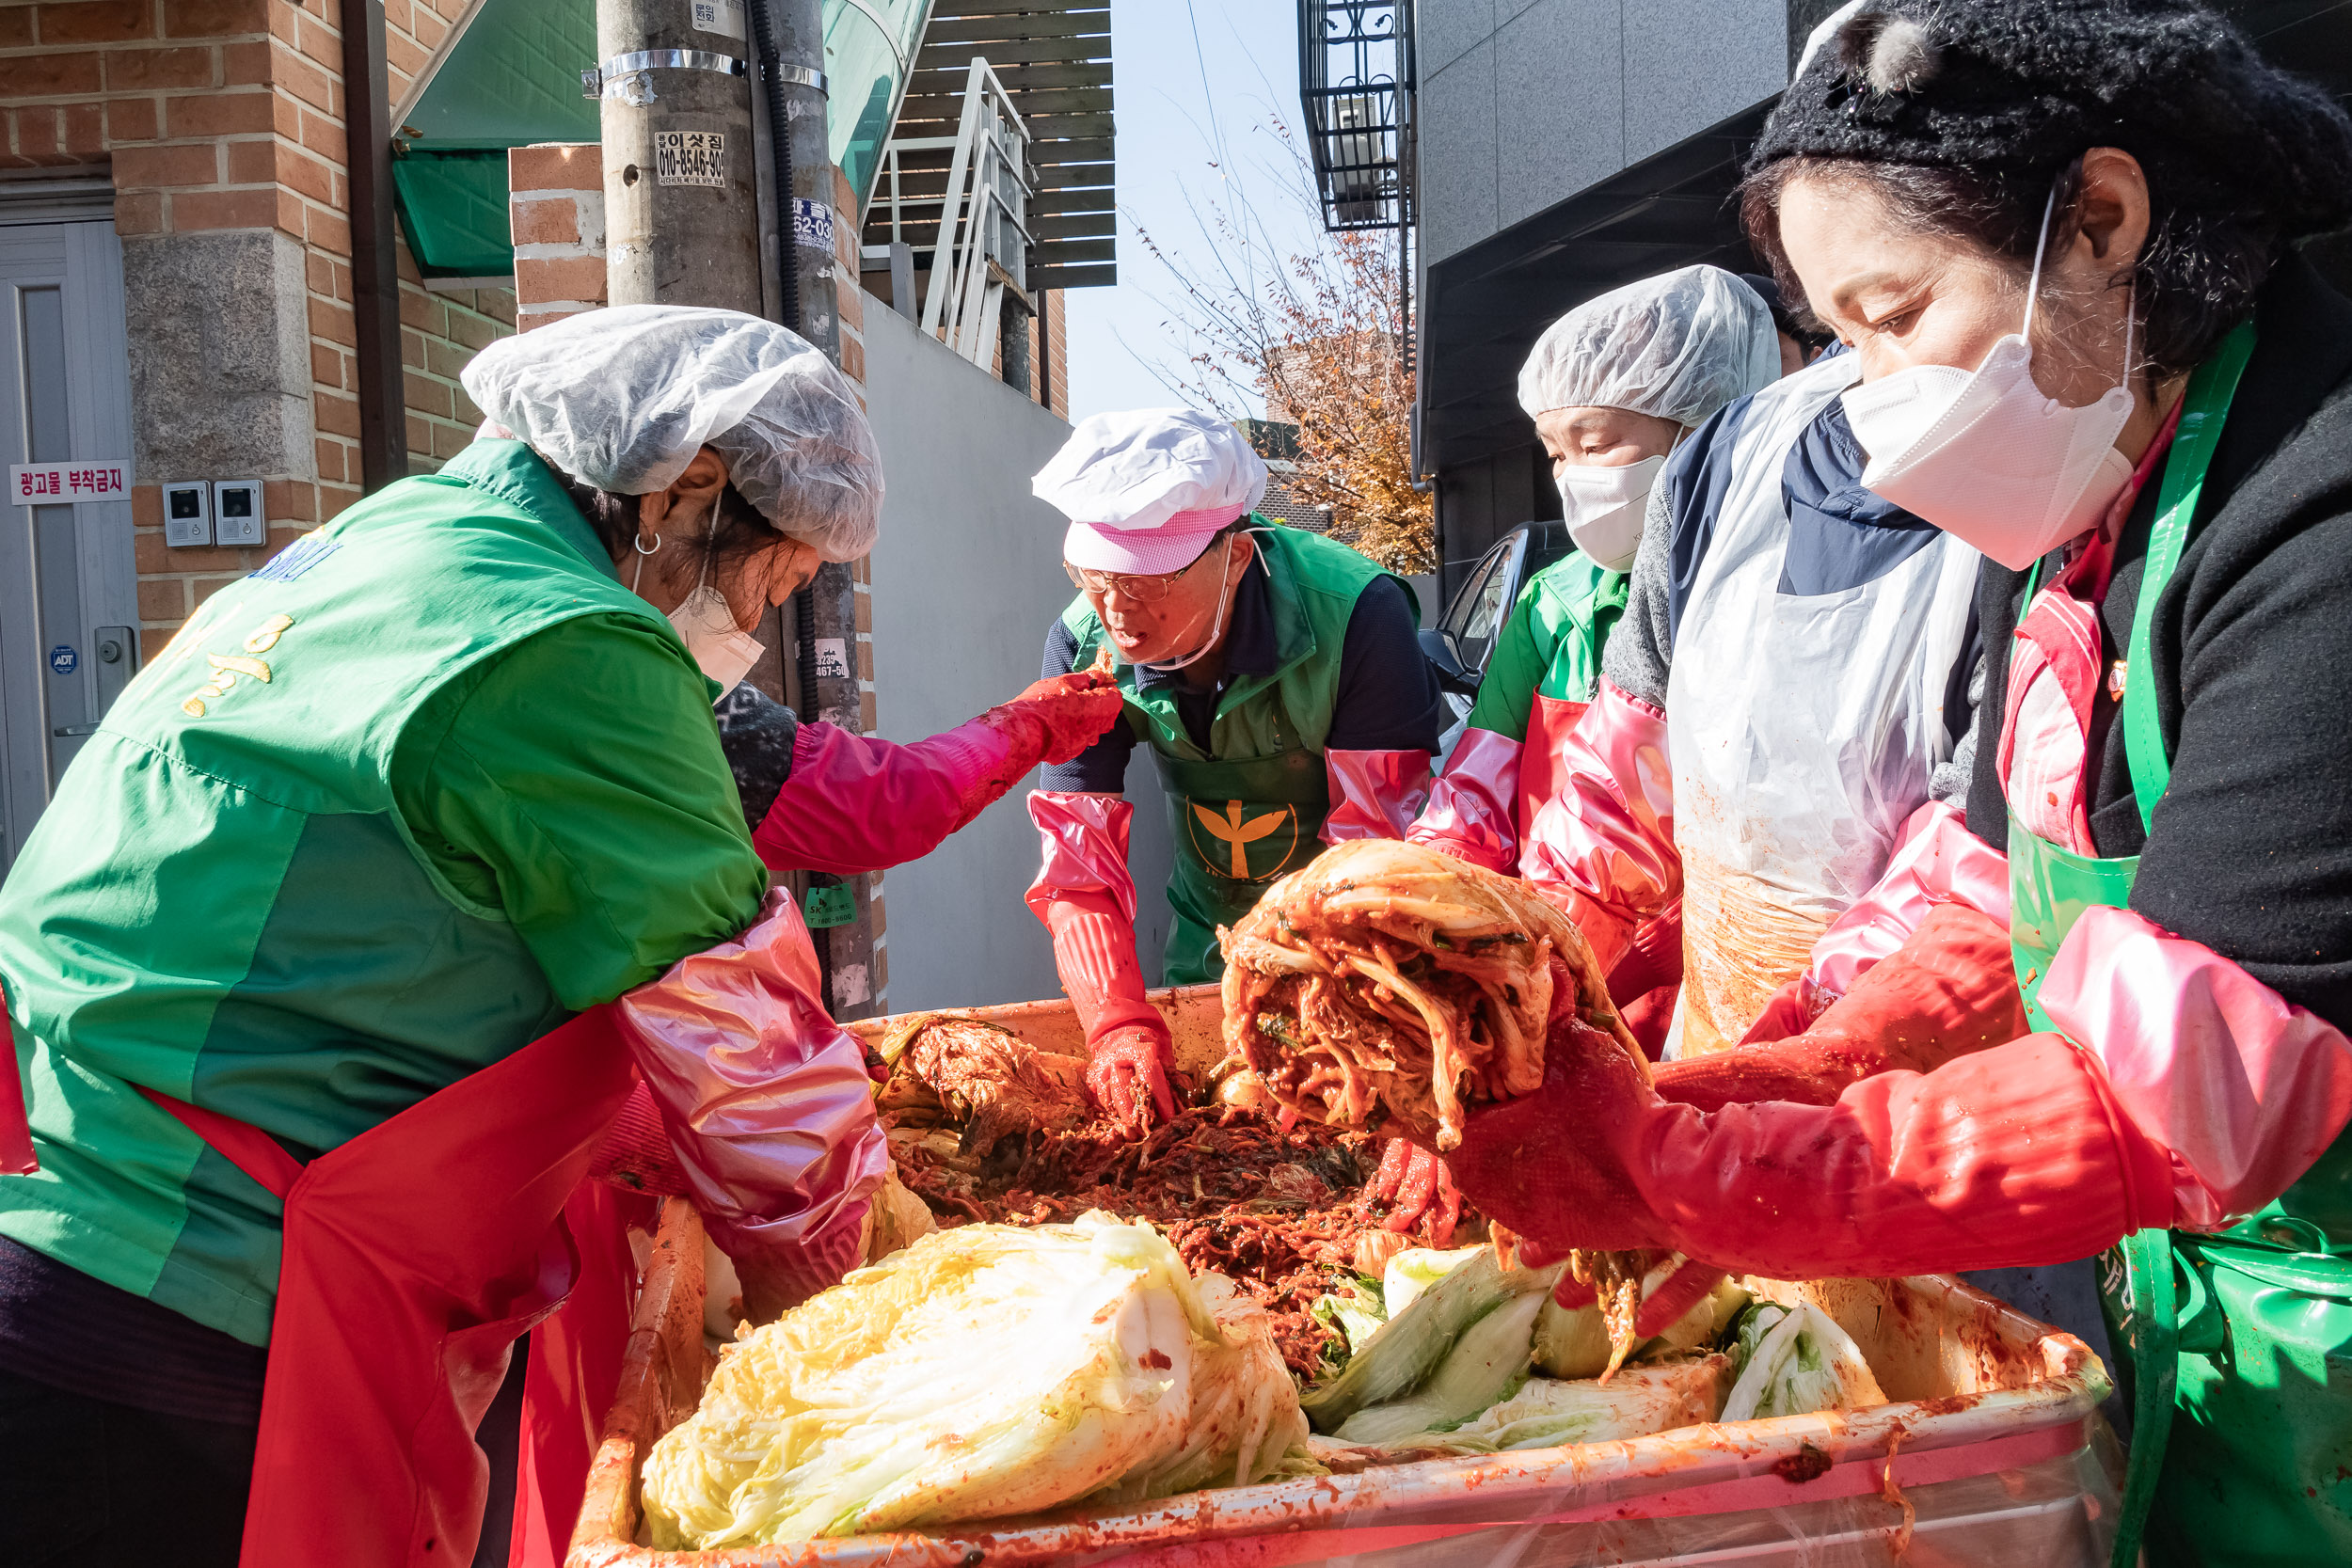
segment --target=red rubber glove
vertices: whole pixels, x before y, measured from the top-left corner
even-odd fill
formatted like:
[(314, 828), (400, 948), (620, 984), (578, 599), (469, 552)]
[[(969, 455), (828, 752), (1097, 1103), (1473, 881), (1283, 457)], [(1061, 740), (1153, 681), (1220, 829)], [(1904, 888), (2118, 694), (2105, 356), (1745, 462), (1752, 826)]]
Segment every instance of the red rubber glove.
[(802, 723), (794, 739), (791, 770), (753, 837), (764, 863), (774, 869), (803, 869), (848, 875), (886, 868), (923, 856), (968, 823), (1040, 764), (1068, 762), (1118, 721), (1122, 697), (1107, 677), (1088, 671), (1037, 682), (1011, 700), (946, 733), (904, 744), (851, 734), (821, 721)]
[(1731, 1104), (1710, 1114), (1662, 1100), (1613, 1042), (1571, 1020), (1553, 1026), (1545, 1084), (1534, 1095), (1473, 1112), (1450, 1163), (1463, 1194), (1492, 1218), (1553, 1254), (1571, 1250), (1673, 1250), (1723, 1270), (1782, 1278), (1888, 1275), (2056, 1263), (2090, 1256), (2133, 1229), (2169, 1225), (2174, 1216), (2169, 1156), (2119, 1114), (2101, 1072), (2085, 1053), (2057, 1036), (2032, 1036), (1959, 1057), (1929, 1074), (1888, 1070), (1850, 1085), (1832, 1105)]
[(1057, 766), (1074, 759), (1119, 721), (1124, 698), (1114, 677), (1105, 672), (1088, 670), (1038, 680), (1013, 698), (984, 712), (977, 721), (1014, 739), (1015, 753), (1028, 754), (1031, 760), (1015, 773), (1016, 778), (1040, 762)]
[(1391, 1210), (1382, 1222), (1383, 1229), (1399, 1234), (1408, 1234), (1425, 1216), (1429, 1221), (1429, 1244), (1441, 1250), (1450, 1245), (1459, 1212), (1460, 1196), (1445, 1162), (1436, 1154), (1403, 1138), (1391, 1138), (1386, 1147), (1379, 1168), (1363, 1195), (1368, 1208), (1385, 1203)]
[(1052, 933), (1057, 970), (1089, 1044), (1089, 1085), (1098, 1104), (1124, 1124), (1141, 1125), (1147, 1107), (1172, 1118), (1175, 1101), (1167, 1079), (1173, 1063), (1167, 1021), (1148, 1001), (1136, 949), (1133, 884), (1125, 864), (1131, 808), (1122, 800), (1096, 795), (1033, 792), (1028, 803), (1042, 838), (1042, 868), (1025, 899)]
[(1176, 1108), (1168, 1075), (1174, 1068), (1167, 1033), (1139, 1025), (1124, 1025), (1091, 1042), (1086, 1082), (1097, 1103), (1117, 1121), (1135, 1127), (1148, 1122), (1147, 1113), (1155, 1111), (1162, 1120), (1173, 1119)]
[(1731, 1103), (1778, 1101), (1828, 1106), (1851, 1084), (1889, 1069), (1929, 1071), (1960, 1055), (2015, 1039), (2027, 1032), (2005, 927), (1972, 908), (1954, 904), (1934, 907), (1902, 947), (1864, 973), (1852, 989), (1800, 1035), (1663, 1064), (1655, 1075), (1660, 1097), (1711, 1111)]

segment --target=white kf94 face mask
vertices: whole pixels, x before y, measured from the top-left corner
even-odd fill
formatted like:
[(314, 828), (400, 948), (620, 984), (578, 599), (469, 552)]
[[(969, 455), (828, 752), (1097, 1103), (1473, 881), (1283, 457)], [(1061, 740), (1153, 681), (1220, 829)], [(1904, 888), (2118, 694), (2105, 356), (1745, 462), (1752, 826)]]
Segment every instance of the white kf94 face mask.
[(1849, 388), (1841, 399), (1853, 434), (1869, 457), (1861, 481), (1867, 488), (1952, 534), (2006, 567), (2021, 571), (2050, 550), (2095, 527), (2131, 477), (2132, 466), (2113, 445), (2135, 408), (2128, 383), (2132, 346), (2132, 307), (2127, 299), (2122, 382), (2089, 406), (2070, 408), (2043, 396), (2031, 377), (2030, 326), (2056, 190), (2045, 211), (2021, 331), (1999, 339), (1975, 372), (1949, 367), (1919, 366)]
[(1632, 563), (1640, 545), (1649, 492), (1667, 460), (1662, 454), (1617, 467), (1561, 465), (1555, 473), (1567, 529), (1574, 545), (1606, 571), (1624, 571)]
[[(709, 561), (707, 554), (697, 587), (667, 617), (706, 676), (723, 687), (721, 700), (742, 680), (765, 650), (757, 638), (740, 630), (723, 596), (708, 584)], [(645, 552), (641, 551), (630, 587), (634, 593)]]

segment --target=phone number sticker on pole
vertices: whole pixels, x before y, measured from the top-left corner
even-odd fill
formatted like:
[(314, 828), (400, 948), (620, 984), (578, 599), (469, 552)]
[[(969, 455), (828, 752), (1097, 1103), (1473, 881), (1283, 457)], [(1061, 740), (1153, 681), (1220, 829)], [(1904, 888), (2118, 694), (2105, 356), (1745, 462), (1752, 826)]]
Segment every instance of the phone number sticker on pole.
[(22, 506), (70, 503), (77, 501), (127, 499), (131, 465), (127, 462), (73, 462), (56, 464), (11, 466), (8, 471), (8, 499), (13, 504)]
[(657, 184), (667, 186), (684, 185), (723, 187), (726, 183), (724, 134), (720, 132), (658, 131), (653, 135)]

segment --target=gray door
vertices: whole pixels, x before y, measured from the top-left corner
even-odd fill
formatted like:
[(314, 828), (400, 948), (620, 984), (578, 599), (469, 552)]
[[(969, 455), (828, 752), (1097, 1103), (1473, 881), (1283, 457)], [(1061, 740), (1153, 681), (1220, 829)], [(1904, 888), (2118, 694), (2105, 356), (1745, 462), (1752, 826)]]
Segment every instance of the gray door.
[[(20, 850), (67, 767), (138, 663), (136, 590), (130, 503), (127, 499), (26, 507), (0, 504), (0, 869)], [(37, 207), (0, 200), (0, 465), (131, 459), (132, 438), (120, 247), (108, 216), (87, 219), (52, 196)]]

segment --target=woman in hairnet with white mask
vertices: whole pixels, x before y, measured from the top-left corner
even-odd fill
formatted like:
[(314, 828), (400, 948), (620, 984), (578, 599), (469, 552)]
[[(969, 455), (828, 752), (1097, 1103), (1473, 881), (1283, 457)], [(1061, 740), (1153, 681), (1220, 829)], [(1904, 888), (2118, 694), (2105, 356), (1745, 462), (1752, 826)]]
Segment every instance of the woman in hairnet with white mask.
[[(1597, 688), (1604, 648), (1628, 602), (1629, 568), (1641, 540), (1648, 496), (1670, 454), (1693, 429), (1729, 403), (1770, 384), (1781, 372), (1782, 356), (1770, 304), (1739, 277), (1701, 264), (1637, 281), (1583, 303), (1556, 321), (1540, 339), (1520, 372), (1518, 395), (1549, 455), (1574, 551), (1529, 581), (1497, 641), (1467, 727), (1409, 837), (1495, 870), (1518, 873), (1537, 808), (1550, 796), (1565, 743)], [(1671, 980), (1679, 964), (1678, 924), (1668, 914), (1643, 935), (1666, 963), (1635, 963), (1623, 1002)]]
[(713, 682), (740, 674), (744, 628), (827, 561), (868, 548), (882, 490), (874, 442), (850, 383), (793, 333), (735, 312), (638, 307), (590, 313), (485, 349), (465, 378), (494, 424), (522, 438), (478, 440), (435, 475), (394, 483), (211, 597), (110, 710), (0, 894), (0, 973), (22, 1073), (0, 1074), (0, 1450), (54, 1461), (58, 1486), (103, 1474), (114, 1502), (40, 1522), (41, 1543), (91, 1561), (268, 1562), (468, 1560), (483, 1518), (485, 1463), (472, 1436), (516, 1338), (561, 1302), (576, 1269), (558, 1217), (637, 1076), (651, 1088), (691, 1195), (760, 1312), (822, 1289), (856, 1261), (868, 1201), (888, 1170), (861, 1047), (826, 1016), (807, 932), (755, 852), (712, 717)]

